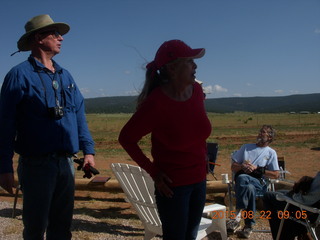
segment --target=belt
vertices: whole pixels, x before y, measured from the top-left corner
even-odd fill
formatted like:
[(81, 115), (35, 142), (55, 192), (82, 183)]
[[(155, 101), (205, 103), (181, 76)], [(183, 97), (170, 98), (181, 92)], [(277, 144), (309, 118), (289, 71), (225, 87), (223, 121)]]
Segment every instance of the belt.
[(55, 153), (50, 153), (46, 155), (49, 157), (66, 157), (70, 158), (68, 157), (73, 157), (74, 154), (72, 154), (65, 152), (53, 152)]
[(52, 153), (43, 154), (35, 155), (31, 155), (25, 156), (27, 155), (22, 155), (22, 158), (28, 158), (32, 159), (33, 157), (33, 159), (46, 158), (65, 157), (69, 158), (74, 156), (74, 154), (72, 154), (65, 152), (54, 152)]

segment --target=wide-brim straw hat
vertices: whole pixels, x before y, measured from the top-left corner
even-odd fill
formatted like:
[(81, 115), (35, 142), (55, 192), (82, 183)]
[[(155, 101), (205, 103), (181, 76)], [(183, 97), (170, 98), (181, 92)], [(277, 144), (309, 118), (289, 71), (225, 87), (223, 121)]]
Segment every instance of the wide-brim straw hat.
[(42, 14), (44, 15), (39, 15), (34, 17), (28, 21), (25, 25), (25, 29), (26, 33), (21, 37), (17, 43), (17, 44), (19, 51), (27, 51), (31, 50), (30, 40), (30, 36), (36, 32), (42, 29), (49, 28), (53, 28), (55, 29), (62, 35), (66, 34), (70, 29), (70, 27), (68, 24), (60, 22), (54, 22), (50, 16), (46, 14)]

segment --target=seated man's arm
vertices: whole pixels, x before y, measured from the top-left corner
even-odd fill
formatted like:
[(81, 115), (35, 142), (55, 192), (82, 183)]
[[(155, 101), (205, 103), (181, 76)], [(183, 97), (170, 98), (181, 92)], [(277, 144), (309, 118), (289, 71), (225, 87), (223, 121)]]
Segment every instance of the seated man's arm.
[(241, 164), (237, 162), (233, 162), (232, 167), (231, 165), (231, 170), (235, 173), (239, 172), (241, 169), (244, 173), (249, 174), (250, 174), (257, 169), (257, 166), (254, 165), (249, 162), (241, 163)]
[(236, 173), (242, 169), (242, 164), (235, 162), (233, 162), (231, 166), (231, 168), (232, 172)]
[(264, 167), (260, 169), (260, 167), (258, 167), (250, 163), (244, 163), (240, 164), (236, 162), (233, 162), (231, 166), (231, 170), (235, 173), (236, 173), (241, 170), (245, 172), (243, 173), (250, 174), (256, 171), (262, 172), (260, 173), (261, 177), (264, 176), (268, 178), (272, 178), (275, 179), (279, 177), (279, 171), (273, 170), (268, 170)]
[(267, 177), (272, 179), (276, 179), (279, 178), (279, 171), (267, 170), (265, 170), (265, 175), (264, 173), (265, 177)]

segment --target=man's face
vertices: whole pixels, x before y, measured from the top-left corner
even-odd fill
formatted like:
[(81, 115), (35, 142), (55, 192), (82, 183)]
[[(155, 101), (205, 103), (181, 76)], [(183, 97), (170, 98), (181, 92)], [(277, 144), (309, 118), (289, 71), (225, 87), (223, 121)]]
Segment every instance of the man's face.
[(257, 137), (257, 141), (259, 145), (259, 143), (264, 144), (269, 143), (272, 139), (271, 133), (271, 129), (267, 128), (262, 128), (259, 132), (258, 136)]
[(61, 46), (62, 44), (63, 38), (60, 33), (56, 30), (54, 29), (50, 29), (52, 30), (46, 30), (42, 32), (37, 33), (40, 45), (41, 45), (42, 50), (46, 52), (50, 52), (54, 54), (54, 55), (60, 53)]

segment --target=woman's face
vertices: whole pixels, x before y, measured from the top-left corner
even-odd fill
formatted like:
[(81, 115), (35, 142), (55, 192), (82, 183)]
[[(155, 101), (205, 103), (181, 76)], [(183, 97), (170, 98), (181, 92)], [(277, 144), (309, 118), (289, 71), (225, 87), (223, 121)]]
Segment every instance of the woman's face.
[(175, 62), (172, 64), (173, 70), (171, 76), (172, 76), (172, 80), (178, 83), (185, 85), (193, 84), (195, 80), (196, 76), (195, 78), (196, 70), (197, 66), (192, 58), (186, 58), (184, 59), (179, 59)]

